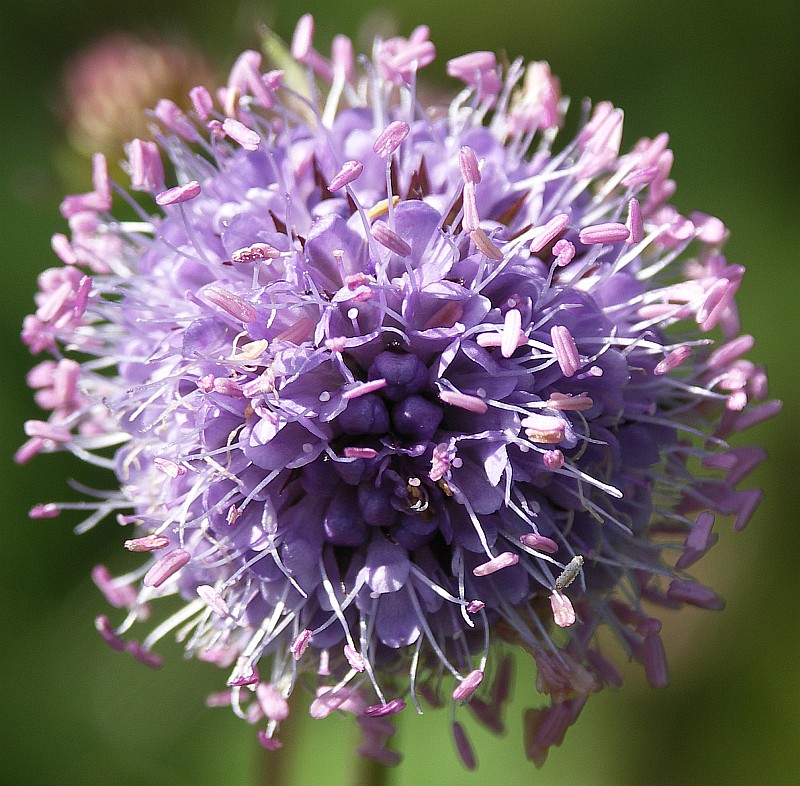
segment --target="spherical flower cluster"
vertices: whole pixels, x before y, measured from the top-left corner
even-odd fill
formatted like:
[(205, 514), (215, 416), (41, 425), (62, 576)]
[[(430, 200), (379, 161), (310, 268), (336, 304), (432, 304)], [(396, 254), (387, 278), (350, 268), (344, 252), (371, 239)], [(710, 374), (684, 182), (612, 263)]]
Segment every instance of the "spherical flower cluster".
[[(465, 84), (450, 106), (421, 107), (416, 94), (417, 71), (436, 57), (427, 29), (376, 43), (371, 61), (356, 62), (349, 39), (336, 37), (329, 60), (313, 47), (313, 19), (300, 19), (284, 71), (264, 71), (259, 52), (243, 52), (223, 89), (192, 88), (189, 113), (161, 102), (151, 116), (154, 142), (133, 139), (126, 149), (131, 192), (109, 181), (104, 156), (94, 156), (94, 188), (61, 204), (72, 233), (52, 238), (64, 266), (42, 273), (36, 313), (25, 320), (23, 339), (32, 351), (52, 353), (28, 377), (50, 419), (29, 421), (18, 460), (60, 449), (115, 471), (119, 487), (78, 505), (43, 503), (31, 512), (42, 519), (74, 506), (90, 510), (81, 531), (112, 515), (131, 531), (124, 546), (146, 560), (121, 578), (98, 566), (93, 578), (122, 619), (97, 618), (98, 631), (112, 647), (157, 667), (156, 642), (174, 632), (190, 654), (230, 670), (227, 690), (211, 698), (259, 726), (262, 745), (275, 749), (297, 683), (311, 689), (310, 714), (319, 719), (338, 709), (355, 713), (365, 733), (361, 754), (393, 763), (388, 718), (407, 705), (465, 704), (491, 730), (502, 731), (513, 649), (530, 652), (545, 705), (526, 713), (525, 750), (537, 764), (560, 741), (591, 693), (621, 680), (595, 634), (606, 625), (655, 687), (668, 681), (655, 607), (721, 607), (719, 598), (684, 572), (715, 543), (714, 514), (733, 515), (740, 530), (759, 502), (761, 491), (735, 487), (764, 458), (761, 448), (727, 446), (727, 436), (775, 413), (763, 370), (743, 358), (754, 340), (740, 332), (734, 299), (745, 269), (721, 255), (727, 232), (720, 220), (698, 212), (686, 218), (670, 205), (672, 155), (663, 134), (620, 153), (623, 113), (607, 102), (587, 107), (576, 138), (555, 146), (567, 103), (546, 63), (500, 65), (490, 52), (476, 52), (448, 62), (448, 73)], [(152, 602), (176, 594), (184, 604), (164, 621), (150, 622)], [(463, 725), (453, 721), (454, 740), (466, 765), (476, 762)], [(151, 626), (143, 640), (130, 635), (136, 622)], [(126, 215), (112, 216), (112, 194)]]

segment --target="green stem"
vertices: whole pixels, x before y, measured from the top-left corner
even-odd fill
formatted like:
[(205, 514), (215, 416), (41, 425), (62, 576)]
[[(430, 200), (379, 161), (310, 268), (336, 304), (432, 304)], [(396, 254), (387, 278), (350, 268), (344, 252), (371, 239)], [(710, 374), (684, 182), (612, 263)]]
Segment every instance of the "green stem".
[(353, 786), (387, 786), (389, 779), (390, 768), (373, 760), (358, 756), (356, 756), (354, 770), (354, 775)]
[[(293, 777), (292, 766), (297, 751), (293, 751), (304, 728), (303, 719), (292, 713), (287, 720), (281, 722), (279, 737), (285, 745), (280, 750), (268, 751), (258, 746), (255, 786), (295, 786), (296, 782)], [(389, 786), (392, 780), (390, 768), (372, 759), (366, 758), (353, 753), (352, 772), (352, 786)]]
[(292, 751), (301, 732), (302, 720), (294, 711), (280, 725), (278, 737), (284, 744), (282, 748), (272, 751), (264, 750), (259, 744), (257, 753), (258, 761), (256, 772), (255, 786), (293, 786), (294, 782), (291, 771), (292, 763)]
[(285, 747), (275, 751), (268, 751), (259, 747), (259, 765), (257, 769), (257, 777), (256, 786), (282, 786), (291, 782), (289, 770), (290, 761), (288, 752)]

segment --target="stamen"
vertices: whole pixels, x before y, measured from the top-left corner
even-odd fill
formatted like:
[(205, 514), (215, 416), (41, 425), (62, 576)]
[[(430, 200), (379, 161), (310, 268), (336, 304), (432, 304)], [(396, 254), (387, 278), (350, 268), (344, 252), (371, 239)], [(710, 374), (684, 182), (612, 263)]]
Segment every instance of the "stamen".
[(304, 629), (294, 638), (290, 646), (290, 650), (293, 656), (296, 661), (300, 660), (310, 644), (312, 633), (309, 629)]
[(643, 220), (639, 202), (636, 198), (632, 198), (629, 202), (629, 209), (627, 227), (629, 232), (628, 243), (633, 244), (640, 243), (644, 236)]
[(100, 635), (109, 646), (116, 651), (123, 651), (126, 645), (125, 641), (116, 634), (107, 616), (101, 615), (95, 618), (95, 626)]
[(177, 135), (186, 142), (194, 142), (198, 140), (199, 136), (195, 127), (185, 115), (181, 109), (172, 101), (168, 99), (160, 99), (153, 110), (154, 115), (168, 130)]
[[(366, 218), (371, 221), (374, 219), (384, 215), (389, 212), (389, 202), (388, 198), (385, 198), (376, 203), (373, 207), (366, 211)], [(396, 205), (400, 202), (400, 197), (396, 195), (392, 195), (392, 206)]]
[(720, 278), (709, 289), (703, 302), (697, 312), (696, 321), (703, 331), (712, 330), (718, 323), (736, 291), (738, 285), (726, 278)]
[(274, 684), (260, 682), (256, 688), (256, 694), (257, 700), (264, 714), (270, 721), (279, 722), (285, 720), (289, 717), (290, 711), (289, 705), (286, 699), (281, 692)]
[(498, 247), (493, 244), (482, 228), (478, 228), (468, 233), (470, 237), (477, 248), (489, 259), (495, 261), (502, 261), (504, 258), (504, 254)]
[(472, 181), (467, 181), (464, 186), (463, 191), (463, 209), (464, 213), (462, 222), (463, 230), (469, 234), (478, 229), (480, 225), (480, 219), (477, 207), (475, 188), (475, 183)]
[(366, 447), (345, 447), (343, 453), (345, 457), (350, 458), (370, 459), (375, 457), (379, 454), (376, 450)]
[(695, 582), (676, 579), (672, 581), (667, 589), (667, 597), (672, 600), (710, 610), (721, 610), (724, 606), (724, 601), (710, 589)]
[(164, 474), (172, 478), (176, 478), (185, 475), (187, 471), (186, 467), (171, 460), (159, 457), (155, 457), (153, 461), (154, 466)]
[(78, 263), (78, 257), (73, 248), (67, 236), (62, 233), (54, 233), (51, 238), (51, 248), (65, 265), (74, 265)]
[[(336, 689), (324, 686), (317, 689), (317, 696), (310, 706), (309, 711), (310, 716), (315, 719), (322, 719), (328, 716), (335, 710), (339, 709), (359, 714), (364, 711), (364, 703), (359, 693), (347, 687), (343, 687)], [(326, 666), (321, 675), (326, 677), (329, 673)], [(320, 657), (320, 661), (328, 650), (323, 650)]]
[(201, 191), (201, 187), (198, 181), (191, 181), (189, 182), (163, 191), (156, 195), (155, 200), (157, 205), (164, 207), (189, 201), (199, 195)]
[(543, 249), (559, 235), (569, 223), (569, 217), (567, 213), (562, 213), (555, 216), (551, 219), (543, 226), (537, 230), (532, 239), (529, 248), (532, 253), (537, 253)]
[(575, 256), (576, 250), (573, 243), (562, 238), (553, 245), (553, 253), (555, 257), (555, 265), (558, 267), (563, 267), (569, 264)]
[(511, 552), (504, 552), (499, 555), (482, 564), (475, 567), (472, 572), (477, 577), (481, 577), (489, 575), (503, 569), (517, 564), (519, 560), (519, 555)]
[(585, 394), (579, 394), (575, 395), (569, 394), (564, 394), (557, 392), (552, 392), (547, 402), (547, 406), (558, 411), (585, 411), (594, 407), (594, 402), (592, 398)]
[(424, 331), (436, 328), (449, 328), (454, 327), (459, 320), (463, 317), (464, 310), (461, 304), (454, 300), (451, 300), (447, 302), (430, 317), (423, 326)]
[(658, 166), (652, 165), (632, 170), (629, 174), (624, 177), (621, 182), (622, 186), (633, 188), (651, 183), (658, 173)]
[(216, 614), (222, 618), (230, 617), (230, 610), (227, 604), (218, 591), (213, 587), (209, 585), (199, 585), (196, 590), (197, 594)]
[(295, 28), (291, 44), (291, 57), (295, 60), (304, 63), (306, 62), (312, 49), (312, 44), (314, 32), (314, 17), (310, 14), (305, 14), (299, 20)]
[(226, 117), (222, 124), (223, 129), (226, 134), (246, 150), (251, 151), (257, 150), (261, 142), (261, 137), (253, 130), (234, 118), (230, 117)]
[(662, 640), (657, 633), (646, 636), (644, 640), (644, 660), (645, 674), (649, 684), (655, 688), (665, 687), (669, 682), (666, 655)]
[(316, 324), (314, 320), (309, 317), (303, 317), (276, 335), (273, 340), (277, 342), (283, 341), (294, 344), (298, 346), (307, 340), (311, 334)]
[(459, 684), (454, 690), (452, 694), (453, 699), (457, 701), (464, 701), (470, 698), (482, 681), (485, 673), (479, 669), (477, 669), (470, 672)]
[(550, 597), (550, 603), (556, 625), (563, 628), (568, 627), (575, 623), (576, 619), (575, 609), (567, 596), (558, 591), (554, 591)]
[(691, 212), (690, 218), (697, 231), (697, 236), (700, 241), (709, 245), (720, 245), (728, 238), (728, 231), (724, 224), (719, 218), (703, 213), (699, 211)]
[(231, 261), (235, 263), (248, 263), (267, 259), (272, 260), (277, 259), (282, 255), (279, 250), (268, 244), (259, 242), (233, 252), (231, 256)]
[(760, 503), (763, 497), (763, 491), (757, 488), (744, 490), (746, 491), (737, 492), (738, 502), (736, 513), (736, 517), (733, 526), (735, 531), (740, 531), (744, 529)]
[(409, 257), (412, 250), (411, 246), (388, 227), (385, 223), (379, 221), (374, 223), (371, 228), (371, 233), (376, 240), (382, 245), (403, 258)]
[[(476, 338), (477, 345), (483, 348), (500, 347), (502, 346), (504, 334), (502, 331), (485, 331), (479, 334)], [(517, 341), (517, 347), (526, 345), (528, 342), (528, 337), (520, 330)]]
[[(238, 350), (231, 354), (230, 359), (237, 362), (246, 363), (260, 359), (267, 350), (269, 343), (266, 339), (261, 339), (249, 342), (239, 347)], [(234, 342), (234, 350), (236, 346)]]
[(354, 71), (355, 61), (353, 45), (350, 38), (342, 34), (338, 34), (332, 39), (331, 52), (331, 59), (335, 75), (340, 73), (346, 83), (352, 82)]
[(709, 357), (707, 363), (708, 367), (715, 370), (724, 368), (744, 354), (751, 350), (755, 343), (752, 335), (742, 335), (724, 344), (712, 352)]
[(104, 565), (96, 565), (93, 569), (91, 575), (93, 581), (98, 588), (103, 594), (107, 602), (111, 605), (117, 608), (133, 608), (136, 604), (136, 590), (129, 584), (122, 583), (113, 578)]
[(72, 439), (72, 434), (67, 428), (46, 421), (34, 420), (29, 420), (24, 423), (24, 431), (27, 436), (51, 441), (58, 444), (69, 443)]
[(714, 514), (704, 510), (697, 518), (687, 536), (684, 546), (684, 552), (676, 562), (676, 568), (683, 570), (696, 562), (718, 541), (719, 536), (713, 532)]
[(551, 554), (555, 554), (559, 549), (558, 544), (551, 539), (536, 533), (526, 533), (519, 538), (521, 544), (529, 548)]
[(268, 735), (266, 731), (259, 729), (257, 733), (257, 737), (260, 745), (265, 749), (269, 751), (275, 751), (281, 749), (283, 746), (283, 742)]
[[(225, 707), (231, 707), (232, 692), (229, 689), (224, 691), (220, 691), (210, 694), (206, 698), (205, 706), (210, 708)], [(198, 654), (198, 656), (201, 660), (205, 660), (202, 654)], [(208, 662), (215, 662), (214, 659)]]
[(587, 370), (577, 376), (576, 379), (588, 379), (591, 377), (603, 377), (603, 369), (598, 366), (590, 366)]
[(547, 469), (552, 470), (560, 469), (564, 466), (565, 458), (563, 452), (557, 449), (555, 450), (549, 450), (544, 452), (542, 459), (544, 464)]
[(565, 421), (561, 418), (556, 416), (542, 415), (537, 413), (533, 413), (522, 420), (521, 425), (525, 430), (525, 434), (533, 443), (556, 444), (562, 442), (565, 436)]
[[(703, 467), (724, 470), (727, 474), (726, 483), (731, 486), (735, 486), (763, 462), (766, 458), (766, 451), (762, 448), (754, 446), (741, 446), (743, 447), (732, 448), (723, 453), (706, 455), (702, 460)], [(696, 522), (700, 522), (700, 516)]]
[(354, 181), (363, 173), (363, 164), (355, 160), (350, 160), (345, 162), (337, 173), (331, 180), (328, 185), (329, 192), (335, 192)]
[(381, 158), (386, 158), (392, 155), (406, 138), (410, 131), (410, 126), (406, 122), (397, 120), (390, 123), (378, 136), (373, 145), (373, 151), (378, 154)]
[(691, 356), (692, 352), (691, 347), (685, 345), (675, 349), (671, 352), (654, 367), (653, 375), (663, 375), (668, 373), (678, 367), (687, 359)]
[[(248, 673), (240, 674), (237, 676), (231, 676), (227, 683), (228, 687), (237, 687), (235, 688), (245, 687), (258, 684), (260, 680), (259, 673), (257, 667), (253, 664), (251, 669)], [(237, 667), (237, 671), (242, 667)]]
[(556, 358), (561, 370), (565, 377), (572, 377), (580, 368), (582, 364), (580, 356), (574, 339), (568, 328), (563, 325), (556, 325), (551, 328), (550, 334)]
[(241, 97), (245, 95), (248, 104), (256, 103), (262, 107), (268, 109), (272, 108), (275, 102), (272, 93), (276, 86), (270, 84), (271, 80), (261, 73), (262, 56), (260, 52), (253, 50), (246, 50), (239, 55), (231, 70), (225, 90), (224, 113), (230, 117), (237, 117)]
[(112, 196), (111, 193), (111, 184), (108, 173), (107, 161), (104, 154), (99, 152), (92, 155), (92, 182), (95, 193), (102, 202), (106, 205), (105, 210), (110, 209)]
[(450, 390), (444, 390), (439, 392), (439, 398), (445, 403), (454, 406), (479, 414), (483, 414), (488, 410), (488, 406), (485, 401), (477, 397)]
[(577, 578), (584, 563), (584, 558), (577, 554), (566, 566), (555, 582), (555, 589), (560, 591), (568, 587)]
[(406, 706), (405, 701), (401, 698), (395, 698), (386, 703), (368, 706), (364, 711), (364, 715), (370, 718), (380, 718), (389, 716), (397, 713), (403, 710)]
[(475, 770), (477, 767), (477, 760), (473, 749), (470, 743), (465, 729), (460, 722), (454, 722), (452, 727), (457, 750), (460, 758), (467, 770)]
[(213, 110), (213, 99), (208, 89), (201, 85), (192, 88), (189, 92), (189, 97), (194, 110), (202, 121), (208, 120)]
[(170, 543), (169, 538), (163, 535), (153, 534), (134, 539), (126, 540), (123, 545), (128, 550), (134, 552), (149, 552), (166, 548)]
[(628, 240), (630, 233), (629, 229), (623, 224), (612, 222), (601, 224), (586, 227), (579, 232), (579, 240), (586, 245), (592, 245), (614, 243)]
[(521, 332), (521, 314), (518, 309), (512, 308), (507, 311), (505, 315), (501, 344), (501, 353), (503, 357), (510, 358), (518, 347), (521, 339), (528, 340)]
[(367, 382), (359, 384), (343, 393), (342, 398), (346, 400), (354, 399), (367, 394), (372, 393), (383, 388), (387, 387), (388, 383), (385, 378), (381, 378)]
[(345, 644), (343, 651), (346, 659), (351, 667), (356, 671), (362, 673), (366, 670), (366, 662), (363, 656), (349, 644)]
[(251, 323), (256, 321), (258, 317), (258, 313), (255, 307), (229, 291), (215, 285), (211, 285), (202, 290), (205, 298), (222, 309), (235, 318), (244, 323)]
[(459, 155), (459, 165), (462, 177), (466, 183), (470, 183), (477, 184), (481, 182), (481, 175), (477, 158), (474, 150), (470, 147), (465, 145), (460, 148)]
[(135, 139), (130, 142), (127, 149), (130, 171), (131, 189), (139, 191), (158, 192), (164, 189), (164, 170), (158, 147), (155, 142), (146, 141)]
[(136, 660), (150, 668), (159, 669), (163, 666), (163, 658), (159, 655), (150, 651), (138, 641), (129, 641), (125, 643), (125, 650), (131, 654)]
[(144, 577), (143, 584), (148, 587), (158, 588), (191, 560), (191, 555), (186, 551), (182, 549), (175, 549), (162, 557), (150, 568)]
[(435, 46), (428, 39), (429, 32), (427, 26), (418, 26), (407, 40), (397, 37), (384, 41), (378, 51), (378, 58), (384, 77), (398, 85), (412, 83), (418, 69), (427, 65), (435, 59)]
[(244, 393), (239, 385), (231, 379), (217, 377), (213, 383), (213, 389), (214, 391), (223, 395), (239, 398), (244, 397)]
[(92, 289), (92, 278), (88, 276), (83, 276), (79, 283), (78, 289), (75, 294), (75, 299), (73, 309), (73, 318), (80, 319), (85, 312), (88, 305), (89, 296)]

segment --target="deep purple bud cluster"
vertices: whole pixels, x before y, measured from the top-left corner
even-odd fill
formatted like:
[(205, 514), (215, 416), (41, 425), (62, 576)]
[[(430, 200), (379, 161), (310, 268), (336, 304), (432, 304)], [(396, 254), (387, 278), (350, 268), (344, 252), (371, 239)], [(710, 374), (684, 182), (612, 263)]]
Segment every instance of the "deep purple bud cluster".
[[(155, 666), (158, 639), (174, 631), (192, 655), (229, 669), (228, 690), (213, 699), (260, 726), (259, 740), (271, 749), (298, 681), (316, 688), (309, 712), (318, 719), (337, 709), (356, 713), (365, 736), (360, 753), (391, 763), (389, 717), (411, 704), (437, 704), (443, 691), (499, 732), (510, 678), (508, 651), (521, 646), (535, 659), (537, 686), (550, 703), (526, 716), (526, 750), (538, 764), (577, 716), (590, 693), (620, 680), (595, 634), (607, 625), (656, 686), (668, 680), (655, 607), (720, 607), (719, 597), (683, 572), (715, 543), (714, 514), (733, 516), (738, 530), (750, 519), (761, 492), (735, 487), (764, 457), (759, 448), (728, 447), (727, 436), (775, 413), (763, 370), (743, 358), (754, 342), (740, 333), (734, 297), (745, 269), (722, 256), (726, 227), (706, 214), (681, 215), (670, 205), (672, 156), (664, 134), (621, 153), (622, 113), (606, 102), (595, 105), (574, 140), (554, 146), (567, 104), (546, 63), (500, 65), (484, 51), (450, 61), (448, 72), (466, 85), (449, 106), (421, 108), (415, 98), (416, 72), (436, 56), (426, 28), (375, 45), (372, 63), (358, 70), (347, 38), (337, 37), (329, 60), (313, 48), (313, 19), (305, 16), (290, 49), (305, 78), (263, 69), (259, 53), (244, 52), (222, 91), (191, 90), (192, 113), (161, 102), (152, 115), (154, 142), (131, 141), (127, 163), (136, 197), (110, 184), (103, 156), (94, 158), (94, 191), (63, 201), (72, 239), (57, 234), (52, 245), (65, 265), (42, 273), (36, 313), (26, 319), (22, 339), (33, 351), (53, 354), (30, 373), (29, 382), (50, 419), (28, 422), (18, 460), (61, 449), (115, 472), (117, 488), (79, 506), (90, 510), (81, 531), (116, 513), (139, 568), (119, 579), (97, 569), (93, 578), (113, 606), (127, 610), (118, 625), (99, 617), (97, 629), (111, 646)], [(171, 594), (184, 599), (180, 611), (153, 625), (150, 603)], [(455, 744), (468, 767), (476, 761), (462, 724), (454, 722)], [(111, 213), (114, 190), (137, 218), (117, 221)], [(48, 503), (31, 511), (41, 519), (73, 506)], [(152, 625), (142, 642), (129, 636), (138, 623)]]

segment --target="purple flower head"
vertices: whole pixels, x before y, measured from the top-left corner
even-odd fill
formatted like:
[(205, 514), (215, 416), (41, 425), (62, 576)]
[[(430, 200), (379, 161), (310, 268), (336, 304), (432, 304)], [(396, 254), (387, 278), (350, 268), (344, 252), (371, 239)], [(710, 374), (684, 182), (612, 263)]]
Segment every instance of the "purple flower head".
[[(111, 604), (126, 611), (118, 624), (98, 617), (97, 628), (110, 645), (156, 667), (158, 639), (176, 632), (190, 654), (228, 669), (228, 691), (214, 698), (259, 727), (261, 744), (274, 749), (298, 681), (313, 688), (310, 713), (319, 719), (338, 709), (355, 713), (366, 737), (360, 753), (392, 763), (390, 717), (411, 704), (465, 703), (489, 728), (499, 732), (510, 679), (505, 647), (521, 647), (532, 655), (538, 688), (550, 702), (526, 716), (526, 751), (539, 764), (576, 718), (590, 693), (620, 681), (595, 633), (606, 624), (655, 686), (668, 681), (657, 607), (721, 607), (720, 599), (684, 572), (715, 543), (714, 516), (732, 516), (741, 530), (757, 506), (761, 492), (736, 486), (765, 457), (759, 448), (729, 447), (727, 437), (777, 412), (763, 370), (744, 358), (754, 340), (740, 335), (735, 296), (745, 269), (722, 256), (726, 227), (706, 214), (681, 215), (669, 204), (671, 155), (665, 134), (621, 152), (622, 112), (607, 103), (597, 104), (574, 139), (555, 145), (566, 104), (546, 63), (500, 65), (484, 51), (452, 61), (448, 72), (466, 85), (450, 106), (421, 109), (414, 99), (417, 71), (436, 56), (426, 28), (376, 45), (373, 64), (357, 70), (348, 40), (338, 37), (331, 61), (314, 49), (312, 19), (302, 18), (291, 51), (308, 85), (280, 72), (263, 73), (258, 52), (241, 55), (224, 90), (192, 89), (189, 113), (162, 103), (152, 112), (156, 145), (135, 140), (128, 146), (135, 198), (120, 186), (112, 191), (102, 156), (96, 157), (94, 190), (63, 203), (73, 236), (53, 238), (63, 266), (45, 271), (22, 337), (32, 351), (52, 353), (27, 378), (50, 419), (29, 421), (18, 460), (62, 449), (115, 472), (117, 487), (75, 507), (91, 511), (81, 531), (116, 513), (138, 568), (118, 579), (98, 567), (94, 579)], [(181, 609), (161, 621), (149, 606), (172, 594), (183, 600)], [(468, 767), (476, 763), (464, 726), (455, 721), (455, 743)], [(134, 221), (111, 214), (113, 193), (137, 213)], [(47, 503), (31, 511), (39, 519), (72, 506)]]

